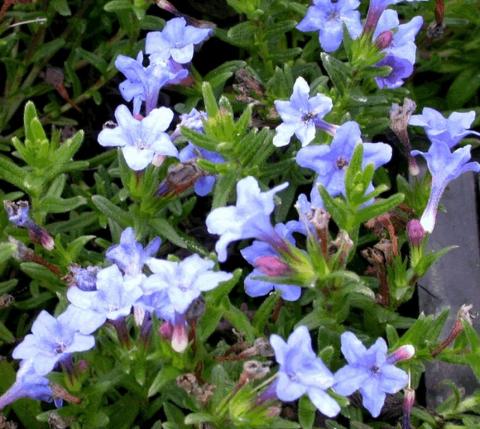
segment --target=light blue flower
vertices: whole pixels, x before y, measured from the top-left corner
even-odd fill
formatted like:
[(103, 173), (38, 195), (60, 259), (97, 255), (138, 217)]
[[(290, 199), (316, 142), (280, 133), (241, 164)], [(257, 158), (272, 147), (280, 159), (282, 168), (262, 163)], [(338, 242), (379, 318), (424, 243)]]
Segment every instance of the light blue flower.
[(404, 79), (408, 77), (412, 74), (416, 56), (416, 51), (415, 38), (423, 24), (423, 18), (420, 16), (413, 17), (408, 23), (400, 24), (397, 12), (393, 10), (385, 10), (381, 15), (373, 35), (374, 39), (387, 32), (392, 32), (392, 39), (389, 45), (381, 51), (386, 55), (384, 59), (380, 61), (377, 65), (382, 66), (388, 65), (393, 69), (389, 76), (376, 78), (376, 82), (380, 88), (396, 88), (404, 84)]
[(204, 259), (195, 254), (177, 262), (151, 258), (146, 262), (152, 273), (142, 284), (144, 295), (139, 302), (146, 310), (156, 313), (158, 317), (167, 321), (172, 325), (173, 331), (171, 340), (172, 348), (178, 352), (183, 352), (188, 344), (188, 326), (186, 318), (187, 311), (194, 301), (201, 296), (201, 293), (216, 288), (221, 283), (231, 279), (233, 274), (221, 271), (213, 271), (214, 261)]
[(426, 159), (428, 167), (432, 177), (431, 189), (429, 199), (420, 221), (425, 231), (431, 233), (434, 228), (439, 204), (443, 193), (449, 183), (467, 171), (480, 172), (480, 164), (477, 162), (469, 162), (471, 159), (471, 145), (467, 145), (452, 152), (447, 143), (441, 140), (438, 140), (430, 146), (429, 150), (425, 153), (417, 150), (412, 151), (411, 154), (415, 156), (420, 155)]
[(133, 100), (133, 111), (134, 115), (140, 113), (141, 105), (145, 101), (145, 114), (147, 115), (157, 106), (159, 94), (162, 87), (168, 84), (184, 79), (188, 76), (188, 71), (178, 64), (171, 60), (151, 64), (147, 67), (143, 67), (143, 53), (140, 51), (136, 59), (121, 55), (117, 56), (115, 63), (116, 68), (125, 75), (126, 80), (119, 84), (120, 92), (123, 98), (129, 102)]
[(317, 173), (317, 177), (311, 193), (311, 198), (312, 206), (316, 208), (324, 207), (318, 191), (318, 185), (322, 184), (331, 196), (345, 195), (345, 173), (354, 151), (356, 145), (362, 144), (364, 149), (363, 160), (363, 169), (369, 164), (373, 164), (375, 169), (387, 163), (391, 158), (392, 154), (392, 150), (389, 145), (382, 143), (362, 143), (360, 127), (356, 122), (351, 121), (345, 123), (339, 127), (330, 145), (315, 145), (303, 148), (297, 153), (296, 160), (299, 165), (305, 168), (309, 168)]
[(95, 341), (93, 336), (81, 334), (68, 309), (56, 318), (52, 316), (44, 310), (40, 313), (34, 322), (31, 330), (32, 334), (28, 334), (20, 344), (14, 349), (12, 354), (15, 359), (32, 360), (35, 372), (39, 375), (45, 375), (52, 371), (55, 365), (62, 360), (70, 355), (71, 353), (85, 351), (94, 347)]
[(360, 13), (357, 9), (360, 4), (359, 0), (339, 0), (335, 2), (330, 0), (314, 0), (313, 5), (307, 9), (307, 13), (303, 20), (297, 25), (297, 29), (304, 32), (319, 31), (319, 39), (321, 47), (327, 52), (332, 52), (337, 50), (342, 44), (344, 24), (352, 39), (358, 38), (362, 31), (362, 26), (360, 18)]
[(118, 266), (122, 270), (124, 274), (131, 276), (135, 276), (141, 273), (147, 259), (155, 255), (159, 250), (161, 243), (161, 239), (158, 237), (154, 238), (144, 249), (141, 243), (137, 242), (133, 228), (129, 227), (122, 232), (119, 244), (111, 246), (106, 253), (106, 258)]
[[(251, 245), (241, 250), (242, 256), (246, 259), (248, 263), (256, 267), (245, 279), (244, 283), (246, 294), (252, 297), (257, 297), (266, 295), (275, 289), (280, 292), (282, 298), (287, 301), (295, 301), (299, 299), (301, 295), (301, 286), (275, 283), (273, 276), (269, 281), (258, 279), (258, 277), (263, 277), (270, 274), (258, 264), (259, 259), (268, 257), (275, 258), (279, 258), (279, 254), (269, 243), (256, 240)], [(294, 221), (287, 224), (287, 225), (279, 223), (274, 228), (278, 235), (287, 241), (293, 244), (295, 243), (292, 233), (292, 225), (295, 229), (298, 223)]]
[(288, 145), (294, 133), (304, 146), (308, 145), (315, 137), (317, 127), (321, 128), (333, 134), (337, 127), (322, 120), (322, 118), (332, 109), (332, 100), (328, 97), (319, 93), (315, 97), (310, 97), (310, 88), (307, 82), (302, 77), (298, 77), (294, 85), (292, 95), (289, 101), (275, 100), (275, 106), (283, 122), (276, 129), (276, 134), (273, 140), (273, 144), (278, 147)]
[(422, 111), (422, 115), (412, 115), (409, 122), (410, 125), (419, 126), (424, 127), (426, 133), (433, 144), (440, 142), (444, 142), (451, 148), (459, 143), (465, 136), (472, 134), (480, 137), (480, 133), (470, 130), (471, 125), (475, 119), (475, 111), (465, 112), (452, 112), (447, 119), (442, 114), (436, 110), (431, 108), (425, 107)]
[(270, 341), (275, 353), (275, 358), (280, 367), (276, 383), (276, 394), (279, 399), (287, 402), (295, 400), (306, 394), (319, 411), (329, 417), (334, 417), (339, 413), (340, 408), (336, 401), (324, 391), (333, 385), (335, 380), (331, 372), (314, 352), (311, 345), (311, 339), (308, 330), (304, 325), (294, 329), (287, 342), (277, 335), (271, 335)]
[(236, 206), (221, 207), (213, 210), (207, 217), (206, 222), (208, 233), (221, 235), (215, 246), (220, 262), (224, 262), (227, 258), (227, 248), (230, 243), (234, 241), (250, 238), (255, 238), (274, 244), (271, 242), (282, 242), (274, 230), (270, 220), (270, 215), (274, 209), (274, 195), (288, 186), (288, 183), (284, 183), (266, 192), (261, 192), (259, 185), (254, 177), (250, 176), (240, 180), (237, 184), (237, 202)]
[(20, 367), (17, 373), (15, 383), (4, 393), (0, 397), (0, 411), (8, 405), (19, 399), (24, 398), (46, 401), (50, 402), (52, 399), (52, 392), (50, 388), (50, 381), (45, 377), (36, 373), (34, 367), (33, 360), (25, 360), (20, 363)]
[(359, 389), (363, 399), (363, 406), (370, 412), (373, 417), (378, 417), (384, 404), (387, 393), (392, 394), (398, 392), (408, 384), (408, 373), (394, 366), (394, 363), (402, 359), (410, 358), (414, 352), (413, 346), (408, 346), (408, 353), (402, 353), (387, 355), (387, 345), (381, 337), (368, 349), (361, 343), (352, 332), (344, 332), (341, 337), (341, 350), (348, 364), (336, 372), (334, 389), (337, 393), (347, 396)]
[(97, 276), (96, 286), (96, 290), (90, 291), (85, 291), (75, 287), (70, 287), (67, 293), (67, 297), (71, 304), (72, 318), (75, 320), (79, 330), (83, 333), (92, 333), (101, 326), (108, 320), (114, 321), (127, 316), (130, 314), (132, 307), (143, 294), (143, 292), (140, 286), (144, 278), (141, 274), (134, 276), (123, 276), (119, 269), (115, 264), (100, 271)]
[(212, 34), (212, 30), (208, 28), (198, 28), (187, 25), (185, 19), (180, 17), (169, 20), (161, 32), (149, 32), (146, 37), (146, 53), (150, 54), (150, 58), (153, 63), (166, 60), (171, 57), (174, 61), (180, 64), (184, 64), (188, 63), (192, 60), (194, 51), (194, 46), (202, 42)]
[(121, 105), (116, 108), (115, 115), (118, 125), (114, 128), (104, 128), (98, 136), (98, 141), (100, 145), (108, 147), (115, 146), (121, 147), (126, 162), (129, 167), (136, 171), (145, 169), (152, 161), (155, 155), (161, 155), (177, 157), (178, 151), (171, 141), (169, 136), (165, 132), (168, 128), (173, 118), (173, 113), (169, 108), (161, 107), (157, 109), (153, 109), (143, 120), (138, 120), (134, 118), (128, 108), (124, 105)]

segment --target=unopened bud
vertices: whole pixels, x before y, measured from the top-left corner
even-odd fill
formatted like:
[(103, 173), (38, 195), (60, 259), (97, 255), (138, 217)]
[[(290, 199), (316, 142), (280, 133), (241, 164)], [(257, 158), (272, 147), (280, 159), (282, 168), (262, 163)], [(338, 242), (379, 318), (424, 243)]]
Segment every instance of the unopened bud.
[(403, 345), (396, 350), (391, 354), (389, 355), (387, 359), (389, 363), (394, 364), (398, 362), (411, 359), (415, 354), (415, 350), (414, 346), (410, 345)]
[(375, 41), (375, 45), (381, 50), (386, 49), (391, 43), (393, 39), (393, 32), (389, 30), (383, 32), (377, 37)]
[(145, 308), (141, 305), (135, 305), (133, 306), (133, 310), (134, 320), (137, 327), (138, 327), (142, 326), (143, 322), (144, 322), (146, 313)]
[(55, 243), (53, 237), (51, 237), (47, 230), (35, 224), (33, 224), (28, 230), (29, 236), (31, 240), (35, 243), (39, 244), (45, 249), (51, 251), (55, 247)]
[(76, 370), (80, 373), (82, 374), (87, 372), (89, 367), (89, 362), (83, 359), (81, 361), (80, 359), (76, 365)]
[(405, 389), (404, 399), (402, 407), (403, 413), (402, 425), (402, 429), (410, 429), (411, 425), (410, 426), (411, 414), (415, 401), (415, 390), (409, 387)]
[(283, 276), (290, 272), (290, 267), (282, 261), (276, 256), (262, 256), (255, 259), (254, 263), (256, 268), (257, 268), (263, 273), (271, 277), (276, 277)]
[(187, 326), (183, 323), (178, 323), (173, 326), (173, 330), (171, 340), (171, 345), (174, 351), (179, 353), (183, 353), (186, 349), (188, 345), (188, 337)]
[(171, 340), (173, 332), (173, 326), (170, 322), (166, 321), (164, 322), (163, 322), (159, 328), (159, 333), (163, 339), (164, 338), (166, 340)]
[(426, 234), (424, 229), (420, 221), (416, 219), (413, 219), (408, 222), (406, 227), (407, 231), (408, 238), (411, 245), (416, 247), (420, 246)]

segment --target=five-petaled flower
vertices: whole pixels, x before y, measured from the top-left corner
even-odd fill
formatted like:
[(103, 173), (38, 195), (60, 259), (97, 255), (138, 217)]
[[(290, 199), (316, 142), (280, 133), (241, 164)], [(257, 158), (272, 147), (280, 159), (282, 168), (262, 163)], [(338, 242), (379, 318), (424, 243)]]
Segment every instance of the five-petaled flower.
[(266, 192), (261, 192), (259, 185), (254, 177), (250, 176), (240, 180), (237, 184), (237, 202), (236, 206), (223, 207), (215, 209), (207, 216), (206, 223), (209, 233), (221, 235), (215, 246), (220, 262), (224, 262), (227, 258), (227, 248), (230, 243), (234, 241), (250, 238), (257, 238), (268, 243), (281, 246), (283, 241), (276, 233), (270, 221), (270, 215), (274, 209), (274, 197), (276, 193), (286, 188), (289, 183), (284, 183)]
[(413, 346), (407, 345), (402, 347), (390, 355), (387, 354), (388, 350), (384, 340), (380, 337), (368, 350), (352, 332), (344, 332), (341, 337), (341, 350), (348, 364), (340, 369), (335, 374), (335, 381), (334, 390), (339, 394), (347, 396), (359, 389), (362, 396), (364, 406), (374, 418), (379, 415), (384, 404), (387, 393), (392, 394), (398, 392), (408, 384), (408, 373), (394, 366), (396, 362), (411, 358), (415, 351)]
[(320, 358), (316, 356), (312, 348), (310, 335), (306, 326), (301, 326), (292, 331), (286, 343), (279, 335), (271, 335), (270, 341), (275, 353), (275, 359), (280, 366), (277, 379), (275, 383), (276, 395), (281, 401), (293, 401), (306, 394), (319, 411), (329, 417), (335, 416), (340, 412), (340, 408), (336, 401), (324, 391), (333, 386), (335, 380), (333, 375)]
[(313, 97), (310, 97), (310, 88), (307, 82), (300, 76), (296, 81), (293, 88), (293, 93), (289, 101), (275, 100), (275, 106), (283, 122), (276, 129), (276, 134), (273, 140), (273, 144), (278, 147), (288, 145), (294, 133), (304, 146), (308, 145), (315, 137), (316, 131), (316, 126), (332, 134), (335, 134), (336, 126), (328, 123), (322, 119), (332, 108), (332, 100), (328, 97), (319, 93)]
[(302, 167), (311, 169), (317, 173), (317, 177), (311, 193), (311, 198), (312, 206), (316, 208), (324, 207), (318, 191), (318, 184), (322, 184), (331, 196), (345, 195), (345, 173), (357, 144), (363, 144), (364, 153), (363, 158), (363, 167), (371, 163), (377, 168), (387, 163), (391, 158), (392, 154), (392, 150), (389, 145), (382, 143), (362, 143), (361, 134), (359, 126), (356, 122), (351, 121), (345, 123), (339, 127), (330, 145), (315, 145), (303, 148), (297, 153), (296, 161)]
[(161, 32), (148, 32), (146, 39), (146, 53), (150, 55), (150, 59), (152, 63), (164, 61), (171, 57), (174, 61), (180, 64), (184, 64), (189, 63), (192, 59), (194, 51), (194, 46), (202, 42), (211, 35), (213, 29), (207, 28), (198, 28), (187, 24), (184, 18), (180, 17), (169, 20)]
[(15, 359), (29, 360), (33, 360), (33, 365), (35, 372), (39, 375), (45, 375), (52, 371), (56, 364), (69, 356), (72, 352), (79, 352), (88, 350), (94, 347), (95, 341), (93, 336), (80, 333), (79, 328), (76, 323), (77, 319), (74, 317), (68, 308), (67, 310), (56, 318), (52, 316), (44, 310), (38, 315), (31, 328), (32, 334), (28, 334), (20, 344), (14, 349), (12, 354)]
[(166, 131), (170, 124), (173, 118), (173, 112), (169, 108), (161, 107), (153, 110), (142, 120), (138, 120), (134, 118), (128, 108), (124, 105), (121, 105), (116, 108), (115, 115), (118, 125), (113, 128), (106, 128), (102, 130), (98, 136), (98, 142), (103, 146), (116, 146), (121, 147), (127, 165), (132, 169), (136, 171), (145, 169), (152, 161), (155, 155), (161, 155), (177, 157), (178, 151), (171, 141)]
[(314, 0), (313, 5), (308, 8), (306, 15), (296, 28), (303, 32), (318, 31), (320, 44), (323, 49), (327, 52), (332, 52), (337, 50), (342, 44), (344, 27), (345, 26), (351, 37), (355, 39), (362, 33), (362, 26), (360, 18), (360, 13), (357, 9), (360, 4), (360, 0), (340, 0), (336, 1), (328, 0)]
[(451, 148), (459, 143), (465, 136), (472, 134), (480, 137), (480, 133), (469, 129), (475, 119), (475, 111), (465, 112), (452, 112), (447, 119), (442, 114), (436, 110), (431, 108), (425, 107), (420, 115), (412, 115), (409, 121), (409, 125), (420, 126), (424, 128), (427, 135), (432, 143), (444, 142)]

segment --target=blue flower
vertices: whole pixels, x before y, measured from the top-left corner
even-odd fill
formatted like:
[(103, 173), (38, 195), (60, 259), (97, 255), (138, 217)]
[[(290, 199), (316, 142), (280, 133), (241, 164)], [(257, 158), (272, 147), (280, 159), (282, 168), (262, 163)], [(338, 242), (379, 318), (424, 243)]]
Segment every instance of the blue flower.
[(449, 182), (454, 180), (467, 171), (480, 172), (480, 164), (477, 162), (469, 162), (471, 159), (471, 145), (467, 145), (452, 152), (447, 143), (441, 140), (432, 143), (427, 153), (416, 150), (411, 152), (412, 156), (421, 155), (426, 159), (428, 167), (432, 177), (431, 189), (429, 199), (420, 221), (425, 231), (431, 233), (434, 229), (437, 211), (443, 193)]
[(43, 310), (34, 322), (31, 330), (32, 334), (28, 334), (20, 344), (14, 349), (12, 354), (15, 359), (32, 360), (35, 372), (39, 375), (45, 375), (52, 371), (56, 364), (74, 352), (86, 351), (94, 347), (95, 341), (93, 336), (81, 334), (75, 321), (68, 309), (56, 318), (52, 316), (47, 312)]
[(163, 107), (157, 109), (153, 109), (143, 120), (138, 120), (134, 118), (128, 108), (124, 105), (121, 105), (116, 108), (115, 115), (118, 125), (116, 128), (106, 128), (101, 131), (98, 137), (98, 142), (103, 146), (116, 146), (121, 147), (127, 165), (132, 169), (136, 171), (145, 169), (152, 161), (155, 155), (163, 155), (177, 157), (178, 152), (167, 133), (165, 133), (173, 118), (173, 113), (170, 109)]
[(180, 64), (184, 64), (188, 63), (192, 60), (194, 51), (194, 46), (202, 42), (211, 35), (212, 30), (208, 28), (198, 28), (187, 25), (185, 19), (180, 17), (169, 20), (161, 32), (148, 32), (146, 39), (146, 53), (150, 54), (150, 58), (153, 63), (160, 61), (164, 61), (171, 57), (176, 62)]
[[(224, 158), (219, 154), (196, 146), (189, 142), (188, 145), (180, 151), (179, 156), (180, 161), (184, 163), (196, 159), (205, 159), (213, 163), (221, 163), (225, 162)], [(196, 110), (195, 107), (190, 113), (181, 115), (180, 117), (181, 121), (177, 126), (175, 131), (172, 135), (173, 140), (174, 135), (179, 136), (181, 133), (181, 127), (186, 127), (195, 131), (203, 133), (203, 120), (207, 118), (206, 112)], [(213, 175), (207, 175), (199, 177), (195, 182), (194, 190), (197, 195), (202, 196), (206, 196), (211, 192), (216, 181), (216, 177)]]
[(335, 2), (330, 0), (314, 0), (313, 5), (307, 9), (307, 13), (303, 20), (298, 24), (296, 28), (304, 32), (319, 31), (319, 39), (321, 47), (327, 52), (332, 52), (337, 50), (341, 45), (343, 38), (343, 26), (345, 25), (351, 37), (355, 39), (362, 33), (362, 26), (360, 18), (360, 13), (357, 9), (360, 4), (359, 0), (339, 0)]
[(155, 255), (159, 250), (161, 243), (161, 239), (158, 237), (154, 238), (144, 249), (142, 244), (136, 241), (135, 232), (130, 226), (122, 232), (119, 244), (111, 246), (106, 253), (106, 258), (115, 264), (128, 276), (135, 276), (142, 273), (143, 267), (147, 259)]
[(18, 227), (26, 228), (30, 228), (36, 224), (32, 221), (30, 217), (30, 209), (28, 201), (18, 201), (14, 202), (5, 200), (4, 203), (4, 207), (7, 213), (8, 220), (13, 224)]
[(298, 77), (294, 85), (292, 95), (289, 101), (285, 101), (279, 100), (275, 101), (275, 106), (283, 122), (276, 129), (276, 134), (273, 140), (273, 144), (278, 147), (288, 145), (294, 133), (304, 146), (308, 145), (315, 137), (317, 127), (321, 128), (331, 133), (335, 132), (336, 127), (326, 122), (322, 119), (332, 108), (332, 100), (328, 97), (319, 93), (315, 97), (310, 97), (310, 89), (308, 84), (302, 77)]
[(387, 32), (393, 32), (391, 43), (381, 52), (385, 53), (385, 58), (376, 65), (383, 66), (387, 65), (391, 67), (392, 71), (388, 76), (375, 78), (379, 88), (396, 88), (404, 84), (404, 79), (408, 77), (412, 74), (416, 56), (416, 51), (415, 38), (423, 24), (423, 17), (417, 16), (405, 24), (400, 24), (397, 12), (393, 10), (385, 10), (381, 15), (373, 35), (374, 39)]
[(305, 326), (300, 326), (290, 335), (287, 342), (277, 335), (271, 335), (270, 341), (275, 353), (275, 359), (280, 366), (276, 383), (276, 396), (283, 401), (293, 401), (306, 394), (319, 411), (329, 417), (335, 417), (339, 412), (341, 407), (324, 391), (334, 384), (334, 378), (331, 372), (314, 352), (311, 345), (311, 339), (308, 330)]
[[(268, 281), (257, 278), (272, 274), (276, 274), (265, 270), (259, 260), (269, 257), (278, 259), (279, 255), (272, 245), (266, 242), (255, 240), (251, 245), (241, 250), (242, 256), (252, 265), (256, 267), (245, 279), (244, 283), (246, 294), (252, 297), (257, 297), (266, 295), (274, 289), (280, 292), (283, 299), (287, 301), (295, 301), (299, 299), (301, 295), (301, 287), (296, 285), (278, 284), (274, 282), (274, 278)], [(287, 225), (283, 224), (277, 224), (274, 228), (278, 235), (287, 241), (293, 244), (295, 243), (290, 226), (296, 226), (298, 222), (289, 222)], [(269, 266), (275, 259), (268, 260)], [(280, 272), (278, 275), (282, 275)]]
[(434, 109), (426, 107), (423, 110), (421, 115), (412, 115), (409, 122), (410, 125), (419, 126), (424, 127), (426, 133), (433, 144), (440, 142), (444, 142), (451, 148), (460, 142), (465, 136), (472, 134), (480, 137), (480, 133), (469, 129), (475, 118), (475, 111), (465, 112), (452, 112), (447, 119), (439, 112)]
[(96, 289), (96, 283), (97, 275), (100, 270), (100, 267), (94, 266), (90, 266), (83, 268), (77, 265), (70, 266), (69, 279), (68, 281), (70, 286), (74, 286), (79, 288), (79, 289), (87, 291)]
[[(75, 315), (71, 317), (76, 320), (78, 328), (82, 333), (91, 333), (104, 324), (106, 320), (110, 320), (115, 321), (130, 314), (132, 307), (143, 294), (143, 292), (140, 286), (144, 278), (142, 274), (131, 277), (124, 277), (115, 264), (100, 271), (97, 276), (96, 290), (90, 291), (85, 291), (75, 287), (70, 287), (67, 293), (67, 297), (74, 308), (71, 308), (72, 314)], [(72, 313), (75, 309), (77, 313)]]
[(364, 406), (374, 418), (379, 415), (383, 406), (387, 393), (392, 394), (398, 392), (408, 384), (408, 374), (400, 369), (395, 367), (394, 363), (400, 360), (410, 358), (414, 353), (413, 346), (406, 346), (397, 354), (387, 355), (387, 345), (381, 337), (368, 350), (352, 332), (344, 332), (341, 337), (341, 350), (348, 364), (336, 372), (334, 389), (337, 393), (347, 396), (359, 389), (362, 396)]
[(237, 202), (236, 206), (221, 207), (213, 210), (207, 217), (206, 222), (208, 233), (221, 235), (215, 246), (220, 262), (224, 262), (227, 258), (227, 246), (234, 241), (250, 238), (256, 238), (270, 243), (275, 242), (283, 242), (277, 235), (272, 226), (269, 218), (274, 209), (274, 195), (288, 186), (288, 183), (284, 183), (266, 192), (261, 192), (259, 185), (254, 177), (250, 176), (240, 180), (237, 184)]
[(50, 385), (50, 381), (45, 377), (36, 373), (33, 364), (33, 360), (25, 360), (20, 363), (20, 367), (17, 373), (15, 382), (0, 398), (0, 410), (17, 400), (23, 398), (27, 398), (51, 402), (53, 395), (49, 385)]
[(126, 79), (119, 86), (122, 97), (129, 102), (133, 100), (133, 111), (134, 115), (140, 113), (141, 105), (145, 101), (145, 112), (147, 116), (157, 105), (159, 94), (162, 87), (169, 83), (173, 83), (188, 77), (188, 71), (172, 60), (168, 60), (149, 65), (148, 67), (143, 67), (143, 53), (140, 51), (136, 59), (121, 55), (117, 56), (115, 63), (116, 68), (125, 75)]
[(311, 196), (312, 206), (316, 208), (324, 207), (318, 191), (318, 185), (322, 184), (331, 196), (345, 195), (345, 173), (354, 151), (356, 145), (363, 144), (364, 153), (363, 156), (363, 167), (371, 163), (377, 168), (387, 163), (391, 158), (392, 154), (392, 150), (389, 145), (382, 143), (362, 143), (361, 134), (359, 126), (356, 122), (351, 121), (345, 123), (339, 127), (330, 145), (316, 145), (303, 148), (297, 153), (296, 160), (300, 166), (311, 169), (317, 173), (316, 182), (312, 189)]
[(179, 262), (170, 261), (151, 258), (146, 262), (152, 273), (142, 284), (144, 296), (140, 302), (146, 310), (154, 312), (161, 318), (171, 323), (173, 327), (172, 342), (173, 349), (178, 352), (183, 352), (188, 344), (186, 313), (193, 302), (200, 297), (201, 293), (215, 288), (221, 283), (231, 279), (233, 274), (221, 271), (213, 272), (214, 261), (203, 259), (199, 256), (194, 254)]

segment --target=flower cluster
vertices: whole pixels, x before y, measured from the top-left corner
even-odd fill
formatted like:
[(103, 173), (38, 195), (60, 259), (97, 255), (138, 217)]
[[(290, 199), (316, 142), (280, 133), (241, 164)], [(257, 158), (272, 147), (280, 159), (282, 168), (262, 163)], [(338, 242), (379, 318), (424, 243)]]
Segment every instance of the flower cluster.
[[(59, 365), (64, 365), (67, 369), (72, 367), (72, 353), (91, 350), (95, 344), (93, 333), (107, 322), (120, 329), (134, 308), (142, 309), (143, 319), (139, 323), (149, 323), (153, 314), (172, 326), (171, 343), (174, 351), (183, 352), (188, 345), (189, 312), (203, 291), (207, 291), (232, 278), (232, 274), (221, 271), (213, 271), (214, 261), (205, 260), (195, 254), (181, 261), (177, 262), (154, 258), (161, 244), (160, 239), (156, 238), (145, 247), (136, 241), (134, 229), (128, 227), (121, 235), (120, 243), (109, 248), (106, 254), (107, 260), (114, 263), (106, 268), (92, 267), (82, 268), (74, 266), (70, 275), (70, 286), (67, 293), (69, 304), (65, 311), (56, 317), (43, 310), (32, 325), (31, 333), (13, 350), (13, 358), (21, 360), (16, 382), (0, 399), (0, 408), (24, 396), (45, 400), (53, 397), (47, 375)], [(144, 266), (149, 268), (149, 275), (144, 273)]]
[[(161, 32), (155, 31), (147, 34), (145, 51), (149, 56), (149, 65), (145, 67), (143, 52), (139, 52), (136, 59), (120, 55), (116, 58), (115, 64), (118, 70), (124, 74), (127, 79), (120, 84), (120, 91), (124, 99), (128, 102), (133, 101), (133, 113), (124, 105), (118, 106), (115, 111), (116, 124), (105, 126), (98, 136), (98, 142), (105, 147), (120, 147), (126, 162), (131, 169), (138, 171), (145, 169), (157, 157), (167, 156), (179, 158), (178, 150), (172, 142), (172, 138), (166, 133), (175, 115), (171, 109), (164, 107), (157, 108), (160, 91), (166, 84), (179, 84), (189, 75), (186, 66), (192, 59), (195, 45), (199, 44), (211, 35), (212, 30), (208, 28), (197, 28), (193, 26), (187, 25), (184, 18), (175, 18), (168, 21)], [(145, 103), (144, 116), (140, 115), (142, 103)]]
[(363, 404), (373, 417), (378, 417), (385, 401), (387, 394), (393, 394), (398, 392), (407, 385), (409, 377), (406, 372), (396, 367), (395, 363), (411, 358), (415, 351), (412, 345), (404, 345), (389, 355), (384, 339), (380, 338), (367, 350), (352, 332), (344, 332), (341, 337), (341, 350), (348, 364), (333, 374), (313, 351), (308, 330), (305, 326), (299, 326), (289, 337), (287, 342), (277, 335), (271, 335), (270, 341), (275, 353), (275, 358), (280, 367), (277, 378), (264, 395), (265, 400), (274, 397), (287, 402), (295, 400), (306, 394), (319, 411), (329, 417), (335, 417), (340, 411), (340, 405), (325, 391), (330, 388), (338, 394), (347, 396), (359, 390), (363, 398)]

